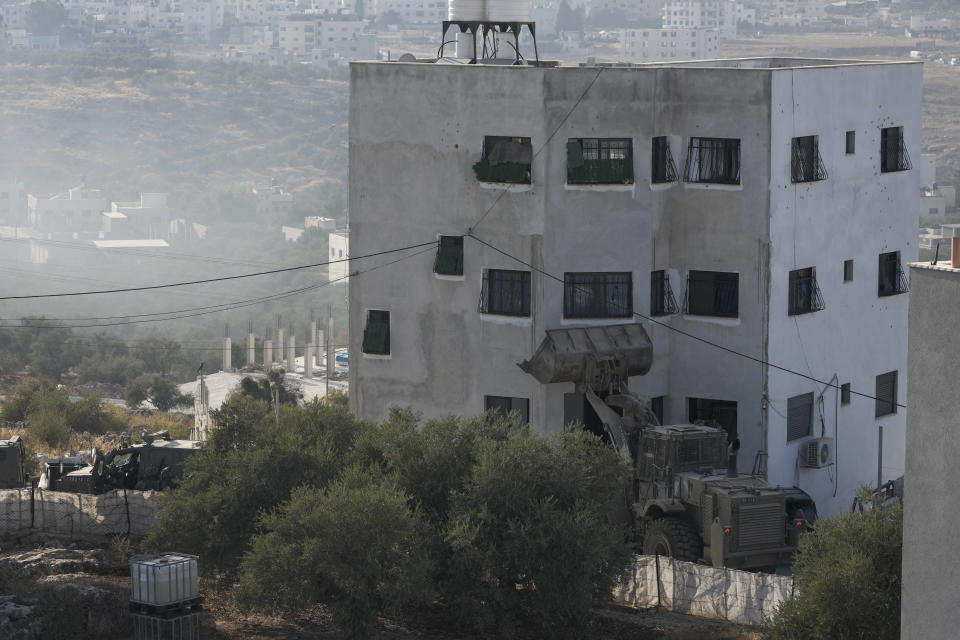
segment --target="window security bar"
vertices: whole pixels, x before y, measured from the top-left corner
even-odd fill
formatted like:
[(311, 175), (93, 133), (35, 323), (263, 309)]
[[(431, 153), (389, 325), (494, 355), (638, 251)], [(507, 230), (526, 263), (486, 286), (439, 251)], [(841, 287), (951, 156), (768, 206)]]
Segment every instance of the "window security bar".
[(683, 310), (684, 314), (736, 318), (739, 314), (739, 283), (737, 275), (720, 272), (690, 272), (687, 277), (687, 287), (684, 295)]
[(801, 275), (792, 272), (790, 279), (789, 304), (789, 315), (798, 315), (823, 310), (825, 306), (817, 281), (815, 273), (805, 273)]
[(881, 130), (881, 172), (890, 172), (903, 171), (912, 169), (912, 165), (904, 140), (902, 127), (890, 127)]
[(687, 182), (701, 183), (740, 184), (740, 139), (710, 138), (691, 138), (685, 163), (685, 178)]
[(811, 182), (825, 180), (828, 176), (821, 157), (816, 136), (793, 138), (792, 145), (792, 182), (796, 183)]
[(678, 181), (678, 171), (670, 149), (669, 140), (666, 136), (653, 138), (652, 153), (652, 171), (651, 182), (655, 184), (671, 183)]
[(889, 296), (907, 292), (909, 291), (908, 280), (901, 266), (899, 251), (880, 255), (880, 268), (878, 290), (878, 296)]
[(664, 271), (656, 271), (651, 274), (651, 315), (656, 316), (673, 315), (679, 313), (679, 308), (670, 283), (669, 275)]

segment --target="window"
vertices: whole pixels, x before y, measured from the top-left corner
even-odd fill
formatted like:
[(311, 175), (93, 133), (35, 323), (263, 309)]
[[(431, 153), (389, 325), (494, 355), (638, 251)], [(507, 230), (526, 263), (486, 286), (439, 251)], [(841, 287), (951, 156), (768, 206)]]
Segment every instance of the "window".
[(798, 315), (822, 310), (824, 305), (820, 291), (817, 285), (815, 267), (793, 270), (789, 274), (789, 294), (788, 311), (789, 315)]
[(686, 182), (705, 183), (740, 184), (740, 139), (712, 138), (700, 138), (696, 137), (690, 139), (685, 168), (685, 178)]
[(664, 404), (665, 396), (658, 396), (650, 399), (650, 405), (651, 411), (657, 419), (658, 424), (664, 424)]
[(564, 318), (614, 318), (632, 316), (633, 311), (632, 300), (632, 273), (564, 273)]
[(856, 142), (856, 131), (846, 131), (846, 154), (850, 155), (855, 154)]
[(737, 437), (737, 401), (716, 400), (701, 398), (688, 398), (688, 419), (690, 423), (700, 423), (723, 428), (727, 433), (730, 441)]
[(516, 137), (486, 136), (484, 140), (481, 160), (473, 166), (477, 179), (482, 182), (497, 182), (523, 184), (531, 184), (532, 148), (531, 139), (527, 137)]
[(908, 170), (912, 168), (907, 150), (903, 138), (903, 127), (890, 127), (881, 129), (881, 172), (892, 172)]
[(791, 170), (793, 183), (798, 183), (818, 181), (826, 179), (827, 173), (823, 165), (819, 152), (817, 135), (793, 138), (792, 143), (792, 151)]
[(876, 376), (875, 407), (875, 416), (880, 417), (896, 413), (897, 407), (896, 399), (897, 397), (897, 371), (893, 371)]
[(378, 355), (390, 355), (390, 312), (382, 310), (369, 310), (367, 314), (367, 321), (364, 331), (362, 349), (363, 353)]
[(672, 290), (667, 272), (662, 270), (651, 272), (651, 288), (650, 293), (651, 297), (650, 308), (650, 312), (652, 316), (660, 316), (674, 314), (678, 312), (677, 304)]
[(632, 184), (634, 180), (632, 150), (632, 141), (628, 139), (570, 139), (567, 144), (567, 183), (572, 184)]
[(900, 251), (879, 254), (878, 295), (882, 297), (903, 293), (908, 291), (906, 278), (901, 266), (900, 259)]
[(853, 281), (853, 273), (854, 261), (851, 259), (847, 260), (844, 260), (843, 267), (843, 277), (845, 282)]
[(810, 436), (812, 434), (813, 414), (813, 392), (796, 396), (788, 399), (787, 414), (787, 442)]
[(517, 426), (525, 425), (529, 423), (529, 400), (526, 398), (522, 398), (499, 396), (485, 396), (485, 411), (493, 410), (505, 417), (509, 417), (512, 412), (516, 411), (519, 415), (519, 422)]
[(677, 170), (670, 149), (669, 138), (665, 136), (653, 137), (652, 146), (651, 182), (655, 184), (669, 183), (678, 180)]
[(841, 404), (844, 405), (850, 404), (851, 398), (851, 383), (843, 383), (840, 388), (841, 398)]
[(489, 269), (484, 271), (480, 304), (480, 313), (527, 317), (531, 315), (530, 309), (531, 289), (531, 273), (526, 271)]
[(689, 271), (684, 309), (686, 314), (696, 315), (738, 318), (739, 290), (738, 292), (738, 273), (705, 271)]
[(464, 272), (463, 267), (463, 236), (440, 236), (438, 244), (438, 249), (434, 266), (434, 272), (441, 275), (462, 276)]

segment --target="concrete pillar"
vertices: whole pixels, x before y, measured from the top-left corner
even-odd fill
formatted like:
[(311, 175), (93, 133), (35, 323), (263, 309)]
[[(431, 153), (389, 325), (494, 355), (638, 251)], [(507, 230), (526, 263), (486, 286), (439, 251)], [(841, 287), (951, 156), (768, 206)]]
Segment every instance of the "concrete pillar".
[(272, 340), (265, 340), (263, 343), (263, 352), (264, 356), (263, 360), (264, 364), (264, 370), (269, 372), (272, 368), (273, 360), (273, 344)]
[(296, 365), (295, 364), (295, 336), (290, 334), (289, 339), (289, 344), (287, 354), (287, 371), (294, 374)]
[(304, 370), (303, 377), (306, 379), (312, 379), (313, 375), (313, 361), (314, 345), (310, 343), (307, 343), (304, 350)]
[(247, 366), (253, 366), (256, 364), (255, 353), (255, 333), (249, 332), (247, 340)]
[(277, 327), (277, 337), (276, 341), (277, 347), (277, 362), (281, 364), (283, 363), (284, 355), (283, 353), (285, 344), (284, 339), (284, 329)]
[(226, 372), (232, 370), (231, 364), (232, 354), (232, 345), (231, 338), (226, 337), (224, 338), (223, 365), (222, 370)]
[(319, 368), (320, 355), (325, 353), (326, 344), (324, 339), (325, 333), (323, 329), (319, 329), (317, 332), (315, 344), (317, 348), (317, 356), (318, 368)]
[(314, 345), (318, 344), (317, 339), (317, 323), (315, 320), (311, 320), (310, 323), (309, 333), (307, 335), (306, 342)]

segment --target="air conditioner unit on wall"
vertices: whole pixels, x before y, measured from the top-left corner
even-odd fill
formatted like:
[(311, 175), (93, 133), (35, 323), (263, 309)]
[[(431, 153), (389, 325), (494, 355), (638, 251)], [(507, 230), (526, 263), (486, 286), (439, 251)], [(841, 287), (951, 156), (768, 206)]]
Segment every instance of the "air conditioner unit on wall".
[(800, 466), (807, 468), (822, 468), (833, 464), (833, 438), (816, 438), (806, 442), (799, 452), (800, 458)]

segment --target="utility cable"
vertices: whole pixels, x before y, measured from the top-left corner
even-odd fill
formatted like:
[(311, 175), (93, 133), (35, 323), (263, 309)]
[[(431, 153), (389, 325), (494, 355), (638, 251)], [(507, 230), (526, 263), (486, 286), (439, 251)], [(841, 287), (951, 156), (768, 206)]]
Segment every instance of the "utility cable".
[[(840, 385), (835, 385), (803, 373), (762, 359), (719, 344), (655, 319), (655, 318), (631, 310), (630, 314), (684, 336), (728, 353), (811, 381), (824, 386), (826, 388), (840, 389)], [(471, 233), (467, 233), (469, 237), (497, 252), (547, 277), (565, 285), (565, 280), (529, 263), (495, 246)], [(855, 391), (851, 389), (849, 393), (876, 401), (880, 400), (875, 396)], [(894, 400), (894, 405), (906, 409), (906, 405), (898, 403)]]
[(0, 296), (0, 300), (12, 300), (65, 297), (143, 291), (228, 281), (320, 267), (352, 260), (360, 260), (428, 246), (437, 246), (438, 240), (431, 241), (359, 256), (311, 264), (287, 267), (251, 273), (171, 283), (114, 289), (74, 292), (5, 296)]

